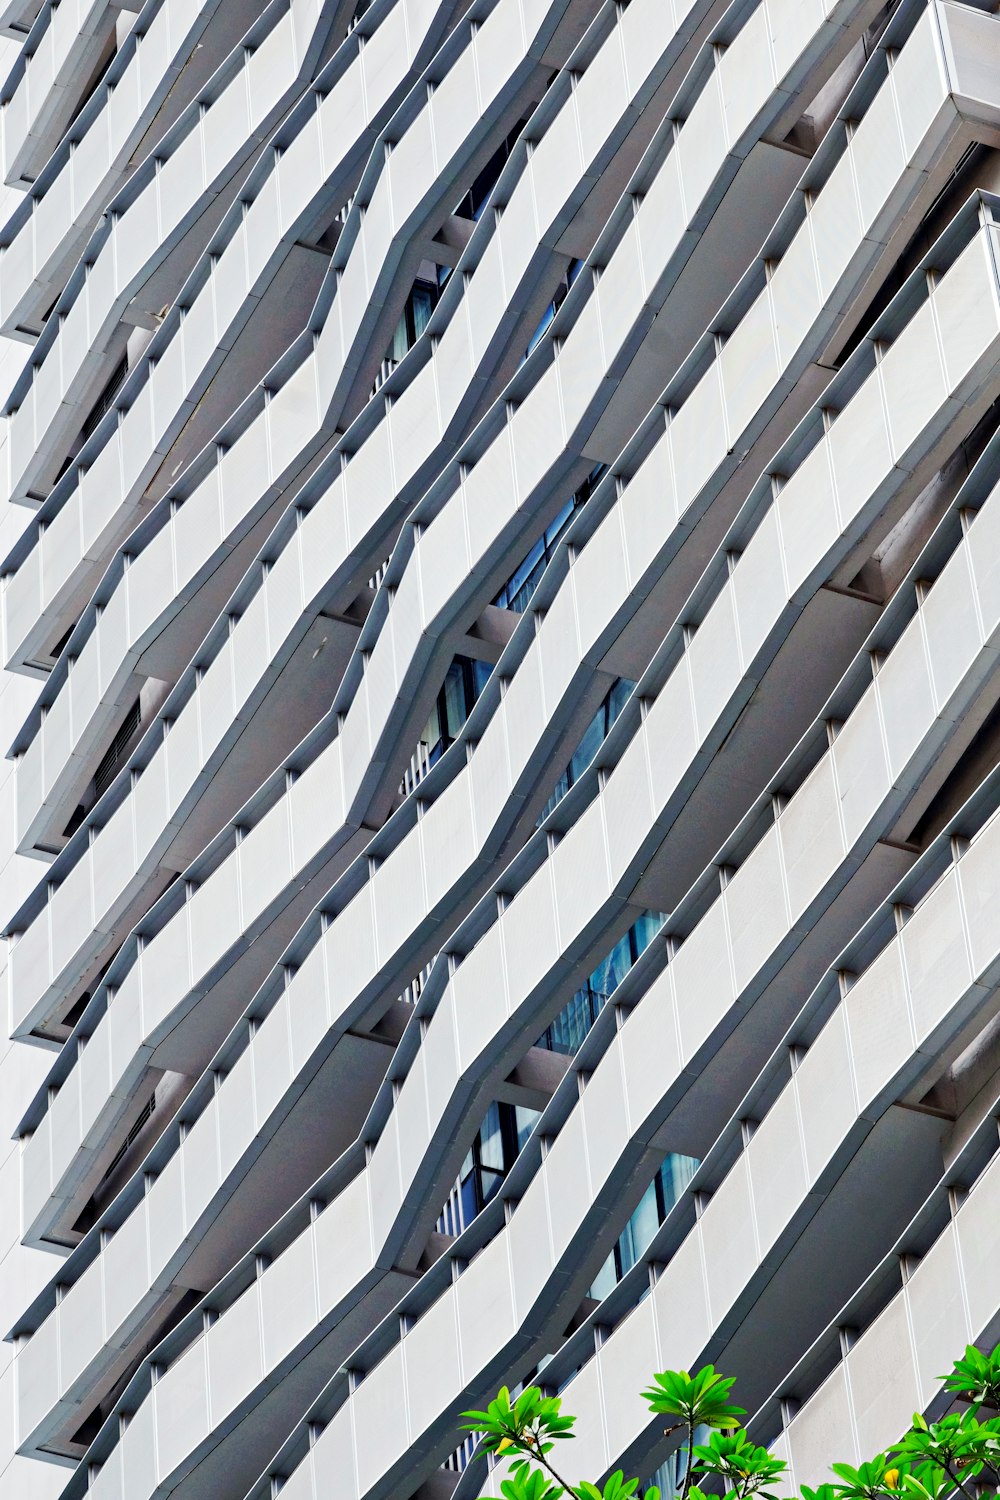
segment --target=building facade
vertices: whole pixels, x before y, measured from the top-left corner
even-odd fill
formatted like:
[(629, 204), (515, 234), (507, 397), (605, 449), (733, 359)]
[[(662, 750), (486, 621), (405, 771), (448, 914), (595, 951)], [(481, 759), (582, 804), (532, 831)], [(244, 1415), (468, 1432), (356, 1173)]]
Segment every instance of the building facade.
[(737, 1377), (754, 1435), (788, 1457), (796, 1485), (892, 1440), (914, 1409), (941, 1410), (940, 1374), (966, 1343), (1000, 1337), (1000, 22), (993, 0), (50, 0), (3, 0), (0, 358), (3, 366), (3, 881), (7, 1015), (2, 1063), (0, 1498), (14, 1500), (467, 1500), (498, 1492), (502, 1471), (471, 1465), (458, 1414), (504, 1384), (542, 1383), (579, 1415), (581, 1476), (620, 1467), (671, 1483), (670, 1447), (638, 1396), (649, 1373), (713, 1362)]

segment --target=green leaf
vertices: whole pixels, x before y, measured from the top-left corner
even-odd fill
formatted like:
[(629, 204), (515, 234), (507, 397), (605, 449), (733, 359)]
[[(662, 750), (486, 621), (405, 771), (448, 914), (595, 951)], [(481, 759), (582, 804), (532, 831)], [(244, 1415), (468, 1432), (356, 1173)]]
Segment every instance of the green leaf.
[(911, 1430), (890, 1451), (894, 1460), (904, 1461), (908, 1468), (927, 1463), (954, 1472), (960, 1469), (963, 1479), (974, 1479), (992, 1460), (995, 1450), (994, 1422), (983, 1423), (977, 1418), (978, 1407), (948, 1414), (939, 1421), (929, 1424), (916, 1413)]
[(968, 1345), (962, 1359), (956, 1361), (950, 1374), (942, 1378), (946, 1389), (978, 1407), (985, 1404), (995, 1408), (1000, 1407), (1000, 1344), (987, 1354), (982, 1352), (973, 1345)]
[(561, 1500), (565, 1492), (561, 1487), (552, 1483), (542, 1471), (536, 1469), (521, 1472), (514, 1476), (503, 1479), (500, 1486), (502, 1495), (508, 1500)]
[(638, 1479), (624, 1480), (623, 1471), (619, 1470), (610, 1475), (605, 1483), (603, 1495), (598, 1494), (598, 1500), (626, 1500), (633, 1495), (638, 1484)]
[(735, 1379), (721, 1376), (709, 1364), (692, 1376), (684, 1371), (666, 1371), (653, 1375), (654, 1384), (642, 1393), (654, 1413), (679, 1417), (688, 1426), (702, 1425), (723, 1429), (735, 1428), (746, 1412), (727, 1401)]
[(717, 1475), (733, 1487), (744, 1500), (751, 1494), (765, 1495), (765, 1486), (773, 1484), (788, 1468), (784, 1461), (772, 1456), (766, 1448), (755, 1445), (742, 1428), (729, 1432), (711, 1431), (707, 1443), (696, 1445), (692, 1453), (697, 1462), (692, 1468), (692, 1475)]

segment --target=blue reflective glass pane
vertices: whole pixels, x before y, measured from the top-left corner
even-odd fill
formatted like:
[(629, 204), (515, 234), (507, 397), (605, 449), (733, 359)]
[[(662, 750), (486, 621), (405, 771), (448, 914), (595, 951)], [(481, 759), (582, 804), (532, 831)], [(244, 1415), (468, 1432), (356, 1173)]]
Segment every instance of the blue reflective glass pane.
[(518, 1153), (522, 1150), (540, 1116), (540, 1112), (518, 1104), (515, 1108), (515, 1122)]
[(482, 1171), (481, 1176), (481, 1193), (484, 1206), (491, 1201), (499, 1189), (504, 1179), (503, 1172)]
[(561, 775), (550, 797), (539, 815), (536, 826), (540, 825), (548, 815), (558, 804), (566, 794), (570, 787), (569, 774), (567, 769)]
[(590, 975), (590, 987), (599, 995), (606, 997), (611, 995), (631, 966), (632, 961), (629, 936), (627, 932), (615, 945), (611, 951)]
[(625, 1226), (617, 1242), (618, 1255), (619, 1277), (624, 1276), (635, 1263), (637, 1256), (637, 1248), (631, 1219)]
[(635, 955), (640, 956), (661, 928), (666, 920), (663, 914), (655, 912), (647, 911), (633, 925), (632, 931)]
[(650, 1184), (636, 1208), (630, 1220), (631, 1233), (636, 1257), (643, 1252), (655, 1235), (660, 1223), (657, 1199), (656, 1185), (655, 1181)]
[(619, 716), (635, 686), (634, 682), (624, 678), (619, 678), (613, 685), (606, 699), (607, 709), (607, 726), (608, 732)]
[(602, 745), (605, 735), (604, 713), (602, 708), (592, 719), (569, 763), (570, 785), (574, 784), (587, 768)]
[(472, 661), (473, 702), (476, 702), (487, 684), (493, 671), (493, 664), (481, 661)]
[(431, 288), (427, 285), (417, 284), (411, 294), (411, 302), (413, 318), (414, 337), (418, 339), (426, 327), (434, 308), (434, 297)]
[(405, 310), (395, 328), (387, 357), (398, 363), (405, 355), (409, 347), (406, 323)]
[(479, 1157), (482, 1165), (486, 1168), (502, 1171), (504, 1167), (502, 1132), (499, 1107), (494, 1101), (490, 1105), (479, 1131), (480, 1147)]
[(509, 598), (508, 606), (514, 613), (523, 613), (527, 607), (547, 564), (543, 555), (537, 561), (531, 571), (523, 580)]
[(468, 714), (464, 674), (460, 663), (452, 662), (445, 679), (444, 692), (445, 723), (442, 730), (448, 738), (453, 739), (459, 734)]
[(512, 574), (508, 587), (512, 594), (518, 591), (525, 581), (535, 574), (535, 570), (540, 562), (544, 562), (544, 540), (540, 538), (533, 545), (525, 557)]
[(601, 1301), (613, 1291), (617, 1283), (617, 1276), (614, 1255), (612, 1254), (600, 1269), (590, 1289), (591, 1298), (597, 1301)]
[(670, 1154), (665, 1160), (660, 1169), (660, 1176), (666, 1213), (669, 1212), (692, 1179), (699, 1165), (698, 1159), (680, 1154)]
[(593, 1009), (591, 997), (587, 989), (581, 989), (576, 993), (552, 1023), (549, 1029), (551, 1050), (569, 1054), (575, 1053), (589, 1032), (593, 1021)]
[(546, 530), (544, 538), (547, 551), (550, 555), (562, 532), (576, 511), (575, 497), (567, 501), (554, 520)]
[(554, 318), (556, 311), (556, 305), (553, 300), (547, 307), (527, 346), (525, 358), (535, 349)]
[(475, 1218), (479, 1210), (477, 1198), (477, 1187), (476, 1174), (472, 1173), (461, 1183), (460, 1194), (463, 1221), (466, 1226)]

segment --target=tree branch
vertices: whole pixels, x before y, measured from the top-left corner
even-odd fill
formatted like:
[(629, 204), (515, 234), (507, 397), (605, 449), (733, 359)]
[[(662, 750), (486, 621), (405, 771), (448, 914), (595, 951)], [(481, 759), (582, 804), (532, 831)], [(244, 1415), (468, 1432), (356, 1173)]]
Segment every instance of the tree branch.
[(507, 1434), (515, 1445), (529, 1457), (541, 1465), (562, 1488), (566, 1494), (571, 1496), (575, 1495), (575, 1491), (555, 1469), (544, 1454), (532, 1447), (530, 1442), (517, 1434), (513, 1430), (509, 1430)]
[(947, 1462), (942, 1459), (942, 1466), (945, 1472), (961, 1494), (966, 1497), (966, 1500), (972, 1500), (970, 1493), (965, 1487), (958, 1476)]
[(684, 1477), (680, 1500), (687, 1500), (691, 1484), (695, 1427), (693, 1421), (686, 1423), (688, 1435), (686, 1447), (686, 1460)]

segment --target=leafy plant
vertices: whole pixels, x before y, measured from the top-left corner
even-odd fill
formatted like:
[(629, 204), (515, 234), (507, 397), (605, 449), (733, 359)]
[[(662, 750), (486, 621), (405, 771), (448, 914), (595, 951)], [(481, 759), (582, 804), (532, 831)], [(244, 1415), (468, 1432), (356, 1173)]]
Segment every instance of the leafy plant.
[(985, 1405), (995, 1410), (1000, 1409), (1000, 1344), (990, 1354), (984, 1354), (972, 1345), (968, 1345), (964, 1357), (955, 1362), (952, 1372), (948, 1376), (943, 1377), (945, 1388), (960, 1398), (972, 1403), (978, 1408)]
[(654, 1413), (679, 1417), (684, 1425), (695, 1427), (700, 1425), (720, 1429), (736, 1429), (740, 1418), (746, 1415), (744, 1409), (729, 1403), (728, 1396), (735, 1382), (733, 1378), (722, 1377), (709, 1365), (704, 1367), (693, 1377), (686, 1372), (667, 1371), (653, 1376), (653, 1385), (642, 1393)]
[(842, 1481), (833, 1487), (834, 1493), (840, 1500), (877, 1500), (881, 1496), (898, 1491), (902, 1471), (899, 1465), (891, 1462), (885, 1454), (878, 1454), (871, 1460), (861, 1464), (857, 1469), (845, 1463), (831, 1463), (832, 1472)]
[[(802, 1485), (802, 1500), (979, 1500), (983, 1483), (995, 1486), (1000, 1462), (1000, 1415), (983, 1418), (983, 1408), (1000, 1413), (1000, 1344), (988, 1355), (970, 1345), (942, 1382), (946, 1391), (963, 1406), (932, 1423), (917, 1412), (908, 1431), (884, 1452), (858, 1465), (832, 1463), (833, 1480), (813, 1489)], [(707, 1365), (693, 1375), (685, 1371), (658, 1372), (641, 1395), (654, 1415), (670, 1418), (663, 1435), (681, 1434), (676, 1445), (683, 1451), (679, 1500), (710, 1500), (701, 1482), (729, 1500), (776, 1500), (788, 1465), (754, 1442), (740, 1424), (746, 1412), (729, 1400), (734, 1381)], [(573, 1437), (574, 1415), (563, 1414), (561, 1399), (531, 1385), (514, 1400), (505, 1386), (484, 1411), (465, 1411), (463, 1429), (480, 1437), (477, 1455), (507, 1456), (509, 1469), (500, 1486), (506, 1500), (660, 1500), (659, 1488), (649, 1485), (640, 1496), (637, 1478), (626, 1479), (621, 1469), (607, 1477), (602, 1488), (588, 1480), (570, 1484), (555, 1467), (552, 1456), (557, 1444)]]
[(694, 1476), (718, 1476), (726, 1486), (726, 1494), (736, 1500), (748, 1500), (752, 1496), (760, 1496), (764, 1500), (779, 1500), (769, 1487), (779, 1479), (788, 1466), (783, 1461), (774, 1458), (765, 1447), (756, 1446), (741, 1427), (727, 1432), (713, 1431), (707, 1444), (695, 1446), (693, 1452), (698, 1462), (691, 1468)]
[[(485, 1411), (467, 1411), (463, 1429), (481, 1435), (479, 1452), (512, 1453), (508, 1477), (501, 1481), (501, 1491), (507, 1500), (561, 1500), (566, 1495), (581, 1500), (628, 1500), (635, 1495), (638, 1483), (636, 1479), (625, 1480), (622, 1470), (612, 1474), (601, 1489), (586, 1480), (574, 1487), (565, 1481), (554, 1467), (549, 1455), (558, 1441), (571, 1438), (575, 1417), (561, 1414), (561, 1398), (544, 1396), (538, 1387), (527, 1387), (512, 1404), (508, 1388), (503, 1387)], [(642, 1500), (659, 1500), (659, 1491), (655, 1486), (647, 1489)]]
[(681, 1500), (687, 1500), (693, 1475), (693, 1459), (696, 1432), (700, 1426), (727, 1431), (738, 1430), (740, 1418), (746, 1415), (745, 1410), (732, 1404), (727, 1400), (735, 1380), (717, 1373), (712, 1365), (706, 1365), (692, 1377), (685, 1371), (669, 1371), (653, 1375), (653, 1385), (642, 1393), (652, 1412), (659, 1415), (676, 1416), (679, 1420), (665, 1429), (666, 1436), (680, 1428), (686, 1429), (686, 1449)]
[(918, 1473), (928, 1467), (940, 1469), (955, 1488), (964, 1493), (966, 1484), (980, 1474), (996, 1450), (990, 1446), (998, 1435), (997, 1423), (981, 1423), (973, 1410), (946, 1415), (941, 1421), (929, 1425), (920, 1413), (915, 1413), (910, 1431), (890, 1450), (895, 1457)]

